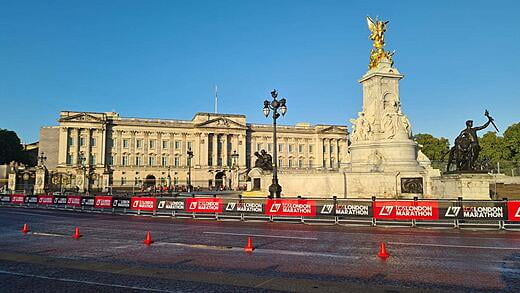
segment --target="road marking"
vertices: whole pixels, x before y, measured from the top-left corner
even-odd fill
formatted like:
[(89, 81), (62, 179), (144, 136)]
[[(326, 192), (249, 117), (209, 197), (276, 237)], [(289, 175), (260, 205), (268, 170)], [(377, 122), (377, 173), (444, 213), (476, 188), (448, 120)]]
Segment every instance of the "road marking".
[(520, 250), (520, 248), (510, 247), (501, 247), (481, 246), (457, 245), (439, 244), (418, 243), (412, 243), (392, 242), (388, 242), (388, 244), (400, 245), (409, 246), (417, 246), (438, 247), (459, 248), (485, 249), (502, 250)]
[(35, 232), (31, 232), (32, 235), (44, 236), (61, 237), (67, 237), (64, 235), (50, 233), (36, 232)]
[(0, 274), (4, 274), (11, 275), (26, 277), (45, 279), (50, 280), (66, 282), (79, 283), (98, 286), (104, 286), (108, 287), (128, 289), (155, 292), (173, 292), (168, 290), (152, 289), (143, 287), (129, 286), (113, 284), (103, 283), (90, 281), (70, 279), (68, 278), (64, 278), (48, 277), (46, 276), (29, 274), (13, 272), (0, 270)]
[(238, 233), (218, 232), (210, 232), (206, 231), (201, 233), (206, 234), (225, 235), (244, 236), (258, 237), (273, 238), (293, 239), (306, 240), (318, 240), (318, 238), (310, 237), (300, 237), (286, 236), (272, 235), (256, 234)]

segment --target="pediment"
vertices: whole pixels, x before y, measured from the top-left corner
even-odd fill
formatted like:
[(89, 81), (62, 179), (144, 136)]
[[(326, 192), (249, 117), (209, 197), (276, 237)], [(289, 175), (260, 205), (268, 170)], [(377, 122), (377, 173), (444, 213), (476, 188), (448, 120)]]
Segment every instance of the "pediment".
[(58, 121), (63, 122), (96, 122), (100, 123), (104, 121), (103, 120), (90, 114), (86, 113), (78, 113), (78, 114), (67, 117), (62, 118)]
[(349, 131), (345, 128), (340, 127), (336, 126), (330, 126), (320, 130), (319, 132), (322, 133), (341, 133)]
[(246, 126), (224, 117), (221, 117), (213, 119), (194, 125), (197, 127), (212, 128), (237, 128), (244, 129), (247, 127)]

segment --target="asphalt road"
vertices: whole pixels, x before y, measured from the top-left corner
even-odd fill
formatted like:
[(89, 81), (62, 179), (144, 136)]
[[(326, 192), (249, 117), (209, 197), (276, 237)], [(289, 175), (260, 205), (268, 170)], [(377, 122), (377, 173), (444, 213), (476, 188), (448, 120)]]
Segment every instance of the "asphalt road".
[[(262, 292), (284, 291), (301, 292), (453, 292), (467, 291), (482, 292), (520, 292), (520, 232), (489, 230), (478, 231), (447, 229), (368, 227), (312, 225), (281, 223), (248, 222), (182, 219), (91, 213), (77, 213), (66, 211), (0, 207), (0, 292), (52, 292), (63, 291), (86, 292)], [(384, 262), (376, 256), (382, 241), (386, 242), (390, 257)], [(249, 235), (253, 238), (254, 252), (248, 255), (243, 249)], [(154, 243), (149, 246), (142, 244), (147, 231), (151, 232)], [(82, 237), (76, 241), (71, 237), (76, 226), (80, 228)], [(21, 231), (23, 223), (28, 223), (31, 232), (24, 235)]]

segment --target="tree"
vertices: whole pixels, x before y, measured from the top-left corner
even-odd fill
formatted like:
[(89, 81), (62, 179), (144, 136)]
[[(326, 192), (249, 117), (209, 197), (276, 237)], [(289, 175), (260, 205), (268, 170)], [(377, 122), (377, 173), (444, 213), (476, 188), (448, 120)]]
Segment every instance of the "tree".
[(489, 159), (495, 164), (500, 161), (512, 160), (511, 154), (512, 156), (510, 149), (506, 145), (504, 138), (496, 135), (496, 132), (491, 132), (491, 131), (484, 134), (480, 139), (479, 143), (481, 147), (480, 155), (481, 157)]
[(0, 164), (4, 164), (9, 163), (12, 161), (19, 161), (22, 155), (22, 146), (19, 138), (15, 132), (5, 129), (0, 129)]
[(513, 161), (520, 162), (520, 123), (516, 123), (508, 127), (504, 133), (503, 137), (505, 146), (508, 148), (511, 153), (511, 158)]
[(434, 161), (443, 160), (446, 155), (449, 151), (449, 143), (448, 139), (442, 137), (438, 139), (430, 134), (424, 134), (420, 133), (415, 135), (414, 134), (414, 139), (418, 144), (422, 146), (421, 149), (424, 154), (431, 160)]

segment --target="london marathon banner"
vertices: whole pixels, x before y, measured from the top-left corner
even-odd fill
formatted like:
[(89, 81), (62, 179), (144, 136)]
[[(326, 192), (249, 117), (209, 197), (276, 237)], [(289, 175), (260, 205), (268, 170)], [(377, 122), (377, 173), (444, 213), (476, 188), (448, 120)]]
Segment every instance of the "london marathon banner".
[(187, 212), (200, 213), (222, 213), (222, 208), (223, 204), (221, 198), (186, 198), (185, 202), (186, 204), (185, 208)]
[(508, 201), (507, 204), (507, 210), (508, 220), (511, 221), (520, 221), (520, 201)]
[(53, 201), (55, 205), (66, 205), (67, 203), (67, 197), (65, 196), (55, 196)]
[(171, 212), (175, 210), (180, 210), (184, 211), (185, 209), (185, 199), (183, 198), (169, 198), (159, 197), (161, 198), (157, 198), (157, 204), (156, 209), (159, 211), (166, 211)]
[(89, 207), (87, 206), (93, 207), (95, 203), (95, 198), (93, 197), (82, 197), (81, 200), (81, 206), (85, 206)]
[(23, 204), (25, 202), (24, 199), (25, 195), (21, 194), (13, 194), (12, 196), (11, 194), (10, 202), (16, 204)]
[(55, 197), (51, 195), (39, 195), (38, 198), (38, 204), (41, 205), (50, 205), (54, 203), (53, 198)]
[(224, 199), (223, 207), (224, 206), (223, 212), (231, 214), (251, 214), (264, 215), (264, 200), (242, 199)]
[(112, 205), (113, 208), (130, 208), (131, 206), (131, 199), (125, 198), (113, 198)]
[(38, 202), (38, 196), (26, 196), (25, 199), (25, 203), (28, 204), (37, 204)]
[(468, 220), (506, 220), (507, 216), (506, 214), (507, 210), (504, 202), (497, 202), (475, 201), (474, 202), (468, 201), (462, 201), (462, 208), (460, 212), (462, 213), (463, 219)]
[(68, 206), (72, 206), (77, 207), (81, 206), (81, 196), (77, 195), (76, 196), (68, 195), (66, 199), (66, 205)]
[(112, 196), (95, 196), (94, 199), (95, 200), (94, 207), (97, 208), (112, 208)]
[(11, 202), (11, 197), (9, 195), (5, 195), (0, 197), (0, 202), (7, 202), (7, 203)]
[(438, 220), (439, 216), (438, 201), (373, 201), (373, 216), (375, 219), (390, 220)]
[(285, 199), (267, 199), (265, 205), (265, 214), (269, 216), (281, 216), (312, 217), (316, 217), (316, 200)]
[(131, 209), (133, 210), (150, 211), (154, 211), (156, 206), (156, 198), (154, 197), (132, 197), (131, 200)]
[(339, 200), (335, 203), (333, 200), (321, 201), (316, 201), (317, 208), (317, 212), (320, 217), (326, 216), (351, 217), (372, 217), (372, 201), (351, 201)]

